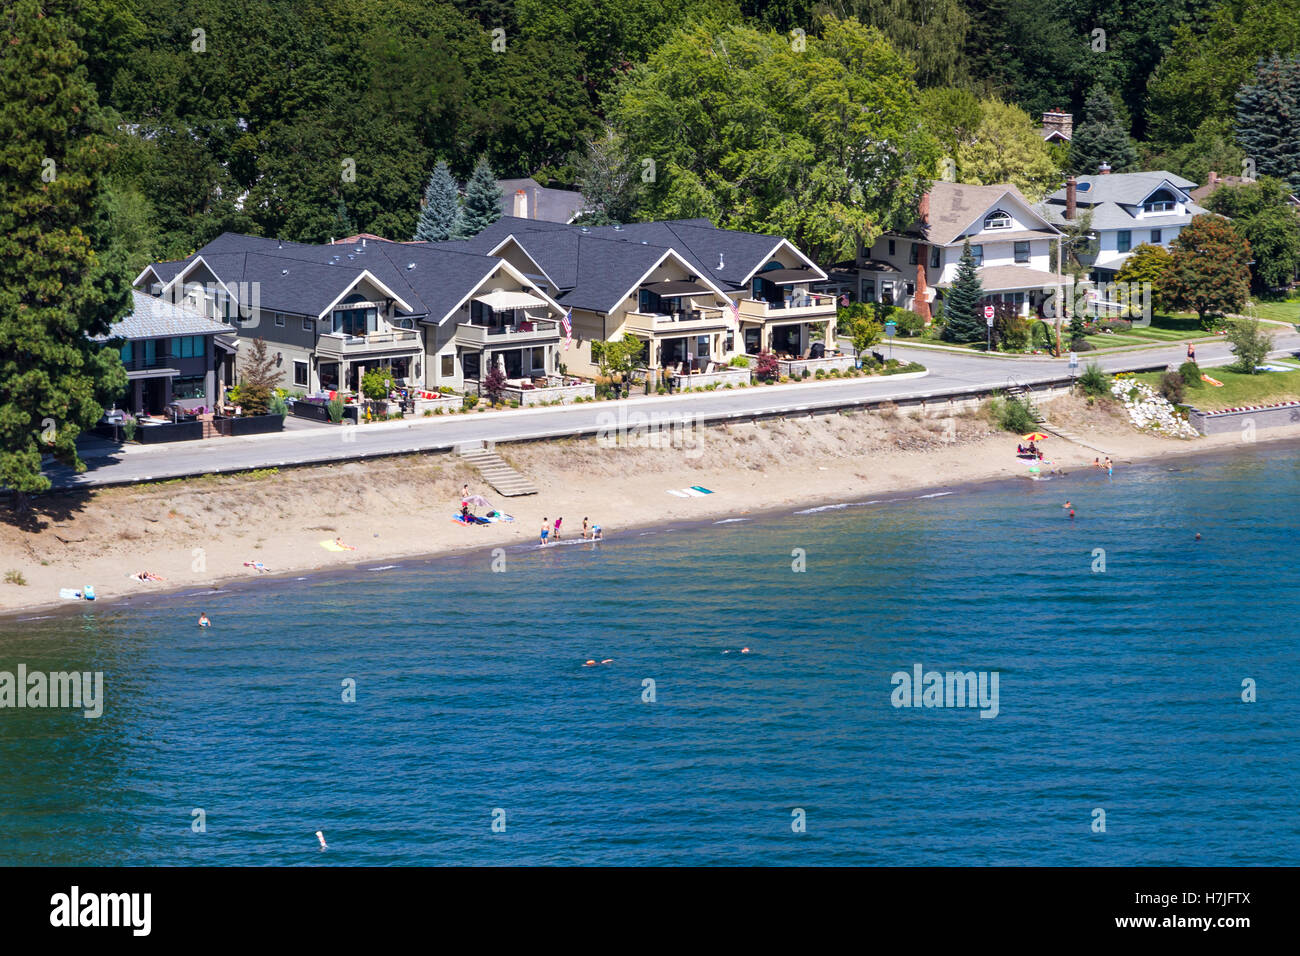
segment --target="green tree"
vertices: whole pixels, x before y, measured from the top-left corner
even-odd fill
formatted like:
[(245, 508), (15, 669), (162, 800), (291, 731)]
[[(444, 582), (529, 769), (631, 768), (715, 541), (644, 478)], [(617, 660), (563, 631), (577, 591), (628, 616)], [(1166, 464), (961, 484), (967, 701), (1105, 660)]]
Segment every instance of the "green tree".
[(910, 64), (876, 31), (852, 21), (825, 20), (822, 37), (809, 35), (802, 50), (788, 36), (704, 19), (680, 28), (647, 63), (632, 70), (609, 114), (612, 125), (625, 138), (630, 156), (649, 159), (641, 217), (705, 216), (721, 226), (785, 235), (817, 260), (833, 261), (854, 255), (859, 237), (868, 244), (889, 228), (904, 228), (915, 216), (916, 205), (936, 167), (938, 145), (920, 129), (920, 109)]
[(1072, 172), (1084, 174), (1095, 174), (1102, 163), (1107, 163), (1115, 173), (1132, 171), (1137, 166), (1137, 154), (1126, 128), (1122, 125), (1116, 112), (1114, 103), (1104, 87), (1099, 84), (1090, 89), (1084, 109), (1084, 121), (1075, 127), (1070, 146), (1070, 163)]
[(935, 175), (941, 178), (944, 173), (942, 159), (951, 159), (955, 165), (959, 148), (974, 141), (983, 113), (981, 101), (974, 93), (967, 89), (944, 87), (923, 90), (920, 94), (921, 116), (922, 127), (942, 146), (944, 154)]
[[(573, 165), (576, 171), (577, 186), (596, 212), (578, 221), (591, 224), (622, 223), (632, 221), (636, 216), (642, 191), (641, 166), (628, 152), (623, 138), (608, 127), (602, 135), (588, 143), (585, 151), (575, 157)], [(602, 222), (595, 221), (603, 216)]]
[(645, 350), (645, 343), (630, 333), (625, 333), (622, 339), (612, 341), (594, 340), (591, 344), (592, 358), (600, 370), (602, 377), (619, 379), (624, 395), (628, 390), (630, 374), (636, 367)]
[(1161, 151), (1148, 144), (1143, 149), (1142, 168), (1168, 170), (1197, 183), (1207, 183), (1211, 171), (1226, 174), (1235, 174), (1245, 169), (1245, 154), (1235, 140), (1231, 121), (1222, 117), (1212, 117), (1202, 122), (1189, 143)]
[(982, 341), (986, 338), (987, 330), (982, 308), (983, 288), (968, 239), (964, 244), (955, 277), (944, 301), (944, 322), (942, 335), (946, 340), (959, 343)]
[(1136, 247), (1126, 259), (1117, 274), (1116, 279), (1121, 282), (1142, 284), (1150, 282), (1152, 308), (1156, 311), (1165, 311), (1166, 305), (1160, 293), (1162, 281), (1172, 262), (1172, 254), (1162, 246), (1143, 243)]
[(1262, 176), (1257, 182), (1220, 187), (1206, 199), (1206, 208), (1231, 219), (1237, 230), (1249, 241), (1254, 261), (1251, 267), (1254, 287), (1259, 290), (1285, 286), (1294, 278), (1300, 266), (1300, 222), (1290, 201), (1290, 190), (1280, 180)]
[(445, 161), (439, 161), (430, 176), (424, 195), (424, 202), (418, 218), (414, 239), (418, 241), (437, 242), (447, 240), (457, 231), (460, 212), (458, 187)]
[(1193, 218), (1174, 240), (1171, 247), (1171, 260), (1158, 289), (1162, 299), (1174, 308), (1195, 310), (1204, 326), (1210, 316), (1220, 316), (1242, 309), (1248, 297), (1250, 276), (1248, 262), (1251, 257), (1250, 243), (1226, 220), (1214, 214), (1203, 214)]
[(486, 158), (481, 156), (477, 162), (470, 179), (466, 186), (460, 221), (455, 232), (454, 238), (471, 238), (502, 216), (500, 206), (502, 191)]
[(1236, 138), (1255, 165), (1256, 172), (1262, 176), (1271, 176), (1281, 180), (1293, 191), (1300, 190), (1300, 55), (1285, 59), (1275, 53), (1258, 64), (1253, 84), (1244, 85), (1236, 96), (1237, 109)]
[(1272, 337), (1256, 318), (1233, 320), (1228, 324), (1227, 335), (1231, 350), (1236, 357), (1232, 370), (1246, 374), (1257, 374), (1259, 365), (1263, 363), (1272, 347)]
[(993, 98), (981, 104), (981, 119), (972, 141), (958, 146), (957, 165), (959, 181), (976, 185), (1013, 184), (1033, 203), (1059, 184), (1060, 173), (1039, 131), (1038, 124), (1020, 108)]
[(970, 27), (970, 17), (960, 0), (827, 0), (822, 7), (842, 19), (852, 17), (883, 32), (890, 42), (916, 65), (916, 80), (923, 87), (951, 86), (966, 82), (969, 74), (965, 48), (966, 37)]
[(53, 0), (14, 0), (0, 14), (4, 42), (0, 62), (0, 88), (6, 92), (0, 110), (0, 483), (20, 495), (45, 490), (51, 484), (41, 471), (43, 452), (82, 471), (75, 444), (78, 435), (99, 420), (104, 403), (125, 389), (126, 380), (116, 349), (103, 347), (88, 337), (109, 334), (111, 324), (129, 307), (130, 293), (124, 264), (109, 247), (109, 227), (100, 193), (111, 154), (107, 123), (87, 74), (78, 42), (83, 33), (73, 19), (75, 4)]
[(840, 307), (837, 311), (836, 326), (837, 336), (849, 338), (860, 355), (868, 352), (872, 346), (879, 342), (883, 334), (883, 324), (876, 319), (872, 303), (854, 303), (846, 307)]

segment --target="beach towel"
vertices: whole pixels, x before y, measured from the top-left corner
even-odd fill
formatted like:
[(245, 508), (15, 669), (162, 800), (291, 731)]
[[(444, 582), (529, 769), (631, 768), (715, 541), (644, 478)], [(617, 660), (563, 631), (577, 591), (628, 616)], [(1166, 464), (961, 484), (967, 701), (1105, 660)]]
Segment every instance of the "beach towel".
[(1216, 387), (1224, 387), (1222, 382), (1212, 378), (1206, 374), (1201, 375), (1202, 380)]
[(59, 597), (62, 599), (76, 599), (80, 600), (82, 597), (81, 591), (74, 588), (62, 588), (59, 592)]
[(710, 490), (701, 486), (691, 486), (691, 490), (703, 495), (713, 494), (714, 493)]

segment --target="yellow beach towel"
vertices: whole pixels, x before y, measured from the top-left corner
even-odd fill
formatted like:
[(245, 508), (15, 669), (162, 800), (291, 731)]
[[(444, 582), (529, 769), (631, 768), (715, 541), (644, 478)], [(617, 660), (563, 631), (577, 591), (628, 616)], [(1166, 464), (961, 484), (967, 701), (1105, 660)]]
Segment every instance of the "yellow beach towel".
[(352, 550), (341, 546), (332, 540), (323, 540), (319, 542), (321, 547), (328, 551), (337, 552)]

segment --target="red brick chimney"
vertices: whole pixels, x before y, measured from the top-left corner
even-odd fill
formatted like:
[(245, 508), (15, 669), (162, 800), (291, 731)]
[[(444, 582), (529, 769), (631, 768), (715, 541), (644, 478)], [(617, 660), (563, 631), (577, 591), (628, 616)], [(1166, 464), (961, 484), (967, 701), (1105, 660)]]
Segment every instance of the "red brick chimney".
[(1208, 178), (1208, 185), (1214, 185), (1218, 183), (1219, 179), (1218, 173), (1214, 171), (1210, 171)]
[(1071, 222), (1076, 218), (1077, 208), (1077, 180), (1075, 176), (1071, 176), (1067, 178), (1066, 187), (1066, 203), (1065, 218)]

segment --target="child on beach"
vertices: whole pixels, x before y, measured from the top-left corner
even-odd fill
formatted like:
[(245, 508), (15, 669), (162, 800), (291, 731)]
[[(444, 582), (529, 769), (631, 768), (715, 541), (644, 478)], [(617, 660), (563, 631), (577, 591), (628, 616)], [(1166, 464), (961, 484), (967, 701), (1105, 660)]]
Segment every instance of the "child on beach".
[(556, 517), (554, 524), (554, 538), (557, 542), (561, 537), (561, 533), (562, 517)]
[(582, 538), (585, 540), (590, 537), (590, 531), (588, 522), (588, 518), (584, 516), (582, 528)]
[(547, 517), (544, 516), (541, 524), (539, 545), (543, 546), (547, 545), (550, 532), (550, 526)]
[(601, 528), (598, 524), (593, 526), (592, 540), (601, 540), (603, 537), (603, 533)]

